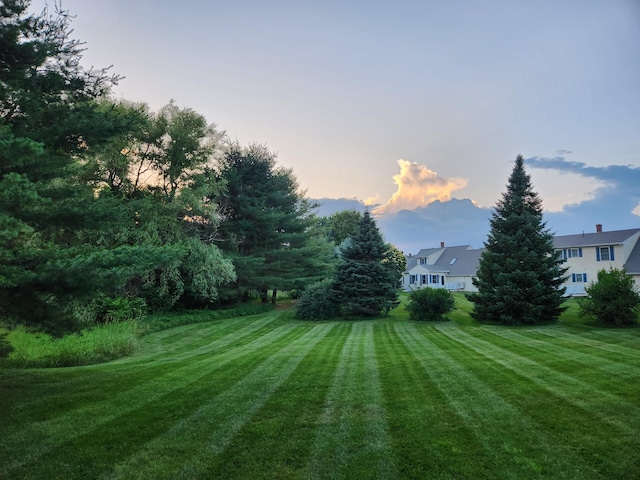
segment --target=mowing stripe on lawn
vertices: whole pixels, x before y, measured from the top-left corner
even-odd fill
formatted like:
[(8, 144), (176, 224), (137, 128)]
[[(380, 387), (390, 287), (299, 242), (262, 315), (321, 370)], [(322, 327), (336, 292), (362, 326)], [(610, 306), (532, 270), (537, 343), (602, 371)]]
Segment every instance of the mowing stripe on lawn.
[(336, 322), (331, 332), (318, 343), (301, 362), (291, 376), (280, 386), (278, 390), (252, 418), (233, 438), (223, 452), (215, 458), (206, 473), (199, 476), (204, 479), (215, 478), (265, 480), (276, 478), (308, 478), (308, 461), (317, 434), (318, 420), (323, 412), (326, 398), (346, 340), (351, 332), (351, 324), (346, 322)]
[[(202, 358), (178, 368), (165, 369), (132, 388), (116, 393), (112, 392), (101, 401), (85, 404), (81, 407), (42, 421), (20, 426), (19, 430), (12, 432), (4, 432), (4, 440), (16, 446), (22, 446), (23, 451), (0, 467), (0, 473), (7, 474), (34, 460), (51, 449), (90, 432), (104, 424), (138, 409), (164, 396), (185, 388), (235, 360), (247, 355), (256, 355), (258, 351), (295, 332), (296, 324), (287, 324), (274, 328), (244, 345), (218, 353), (216, 349), (235, 345), (239, 339), (254, 332), (250, 329), (243, 329), (235, 335), (231, 334), (209, 344), (212, 351), (208, 358)], [(36, 445), (32, 440), (36, 438), (40, 440)], [(75, 425), (73, 429), (68, 428), (70, 424)], [(107, 363), (101, 368), (109, 368)], [(160, 354), (160, 360), (165, 356)]]
[(614, 351), (590, 341), (587, 347), (578, 335), (572, 334), (555, 336), (545, 331), (516, 331), (509, 329), (487, 329), (485, 333), (473, 332), (474, 337), (485, 339), (493, 344), (497, 342), (491, 337), (497, 337), (507, 340), (508, 343), (500, 342), (501, 346), (517, 353), (523, 353), (523, 349), (529, 349), (538, 357), (541, 352), (548, 358), (558, 360), (556, 366), (565, 370), (570, 371), (576, 375), (585, 375), (595, 382), (594, 373), (599, 372), (598, 380), (610, 387), (612, 375), (631, 381), (637, 378), (640, 371), (640, 351), (636, 352), (636, 357), (632, 359), (625, 356), (619, 356)]
[(112, 475), (107, 476), (114, 479), (153, 478), (194, 478), (206, 471), (211, 461), (212, 457), (222, 452), (235, 433), (240, 430), (290, 375), (307, 354), (332, 328), (332, 324), (321, 324), (308, 329), (304, 335), (288, 344), (284, 345), (229, 389), (219, 393), (188, 417), (177, 422), (170, 430), (141, 446), (139, 450), (124, 461), (117, 464)]
[(457, 361), (447, 352), (427, 337), (442, 337), (441, 332), (432, 328), (419, 330), (412, 324), (396, 324), (396, 331), (407, 347), (419, 361), (425, 372), (444, 395), (463, 423), (468, 426), (487, 451), (492, 453), (494, 467), (503, 472), (507, 478), (530, 478), (542, 475), (549, 475), (553, 472), (569, 472), (569, 478), (579, 478), (579, 463), (571, 462), (569, 458), (559, 458), (555, 453), (554, 447), (547, 436), (520, 411), (513, 406), (476, 376), (463, 364)]
[[(565, 401), (576, 406), (605, 423), (608, 423), (627, 434), (640, 430), (640, 425), (635, 425), (627, 420), (638, 407), (636, 403), (627, 402), (619, 397), (601, 389), (596, 388), (594, 384), (579, 380), (574, 377), (543, 365), (536, 361), (524, 356), (512, 352), (494, 343), (489, 342), (468, 333), (459, 328), (445, 328), (436, 325), (437, 330), (453, 340), (498, 364), (506, 369), (513, 371)], [(616, 412), (622, 417), (612, 416), (609, 410), (609, 405), (616, 405)], [(522, 343), (519, 349), (524, 350), (527, 345)]]
[(374, 342), (372, 322), (357, 322), (353, 324), (351, 334), (344, 344), (334, 376), (333, 384), (327, 396), (324, 411), (319, 419), (320, 424), (308, 469), (308, 478), (344, 478), (350, 476), (354, 478), (396, 478), (396, 469), (391, 454)]
[(421, 359), (411, 353), (399, 337), (392, 324), (385, 322), (377, 327), (376, 340), (382, 386), (387, 408), (387, 418), (392, 445), (392, 450), (398, 470), (398, 478), (415, 479), (451, 479), (456, 478), (493, 479), (497, 476), (488, 468), (479, 468), (490, 463), (489, 455), (473, 434), (471, 428), (461, 425), (457, 414), (444, 395), (424, 372)]
[(615, 338), (607, 336), (589, 337), (573, 332), (569, 332), (558, 329), (546, 329), (538, 332), (532, 330), (531, 334), (536, 335), (543, 340), (559, 344), (565, 342), (571, 344), (572, 348), (580, 348), (592, 354), (600, 356), (604, 358), (611, 358), (612, 354), (621, 360), (626, 363), (635, 360), (639, 359), (638, 353), (640, 352), (640, 339), (631, 337), (631, 341), (627, 344), (620, 344), (614, 343)]

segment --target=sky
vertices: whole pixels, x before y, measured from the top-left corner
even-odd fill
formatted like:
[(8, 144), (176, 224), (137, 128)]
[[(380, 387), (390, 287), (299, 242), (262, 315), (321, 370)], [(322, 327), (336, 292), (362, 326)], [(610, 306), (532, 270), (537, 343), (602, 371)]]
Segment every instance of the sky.
[[(419, 1), (191, 0), (112, 0), (106, 1), (62, 0), (62, 7), (74, 16), (72, 36), (85, 42), (84, 67), (113, 66), (111, 71), (125, 77), (114, 90), (115, 98), (145, 102), (156, 110), (173, 99), (179, 106), (193, 108), (241, 144), (260, 143), (277, 153), (279, 163), (292, 169), (308, 198), (324, 199), (325, 213), (340, 206), (371, 207), (386, 238), (407, 252), (445, 243), (481, 246), (486, 235), (491, 208), (500, 200), (517, 155), (522, 154), (536, 192), (541, 196), (549, 228), (558, 235), (594, 231), (596, 222), (608, 230), (640, 227), (640, 0), (484, 0)], [(39, 11), (46, 1), (33, 0), (32, 9)]]

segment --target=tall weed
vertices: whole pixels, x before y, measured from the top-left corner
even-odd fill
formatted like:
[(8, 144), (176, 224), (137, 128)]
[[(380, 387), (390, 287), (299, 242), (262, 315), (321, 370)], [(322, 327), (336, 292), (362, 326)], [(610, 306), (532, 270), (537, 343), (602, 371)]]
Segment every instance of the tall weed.
[(30, 332), (24, 327), (18, 327), (7, 334), (6, 339), (13, 349), (2, 363), (8, 367), (39, 368), (76, 366), (94, 364), (108, 361), (131, 354), (136, 348), (138, 344), (138, 324), (132, 320), (127, 322), (113, 323), (86, 330), (57, 339), (45, 333), (36, 333)]

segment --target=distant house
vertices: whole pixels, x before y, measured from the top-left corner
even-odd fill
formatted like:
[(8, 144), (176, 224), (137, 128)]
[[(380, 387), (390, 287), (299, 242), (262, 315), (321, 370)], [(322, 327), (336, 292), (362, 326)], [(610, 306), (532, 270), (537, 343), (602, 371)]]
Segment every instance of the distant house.
[(415, 256), (411, 255), (407, 256), (407, 268), (403, 275), (402, 286), (405, 291), (411, 291), (426, 287), (437, 288), (446, 288), (453, 291), (477, 291), (470, 280), (476, 274), (478, 263), (482, 249), (472, 249), (469, 245), (446, 247), (441, 243), (441, 248), (422, 249)]
[(591, 282), (597, 280), (597, 272), (603, 269), (607, 270), (611, 267), (620, 269), (624, 268), (634, 278), (636, 285), (640, 285), (640, 228), (604, 232), (601, 224), (597, 224), (595, 233), (586, 233), (554, 237), (554, 246), (558, 255), (565, 260), (565, 266), (569, 269), (567, 273), (568, 278), (565, 284), (567, 290), (566, 295), (585, 295), (585, 288)]
[[(636, 285), (640, 286), (640, 228), (603, 232), (602, 225), (598, 224), (595, 232), (561, 236), (554, 236), (554, 247), (558, 255), (565, 260), (564, 266), (568, 268), (565, 286), (567, 296), (586, 295), (585, 288), (591, 282), (596, 280), (598, 271), (612, 267), (624, 270), (634, 278)], [(472, 249), (469, 245), (446, 247), (442, 242), (440, 248), (421, 249), (416, 255), (407, 255), (407, 268), (403, 275), (402, 284), (404, 291), (410, 291), (426, 287), (443, 288), (454, 291), (472, 292), (477, 291), (471, 280), (476, 274), (483, 249)]]

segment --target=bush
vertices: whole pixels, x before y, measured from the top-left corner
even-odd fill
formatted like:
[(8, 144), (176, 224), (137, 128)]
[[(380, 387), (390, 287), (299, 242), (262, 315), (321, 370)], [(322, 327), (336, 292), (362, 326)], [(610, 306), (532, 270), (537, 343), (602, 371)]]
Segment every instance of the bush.
[(588, 297), (579, 299), (580, 315), (603, 324), (620, 326), (633, 324), (637, 322), (640, 308), (640, 295), (635, 287), (633, 277), (624, 271), (612, 267), (609, 271), (600, 270), (597, 275), (597, 282), (589, 285), (586, 289)]
[(120, 296), (110, 297), (101, 294), (93, 303), (93, 307), (95, 318), (95, 323), (100, 324), (104, 324), (114, 322), (120, 322), (132, 320), (141, 320), (145, 316), (147, 308), (145, 300), (141, 298)]
[(296, 318), (306, 320), (326, 320), (336, 318), (340, 316), (339, 306), (331, 297), (331, 281), (324, 281), (309, 286), (302, 294), (297, 304), (296, 313)]
[(409, 299), (406, 309), (409, 313), (410, 320), (427, 321), (447, 320), (447, 316), (455, 307), (455, 301), (453, 295), (447, 290), (443, 288), (436, 289), (428, 287), (410, 292)]

